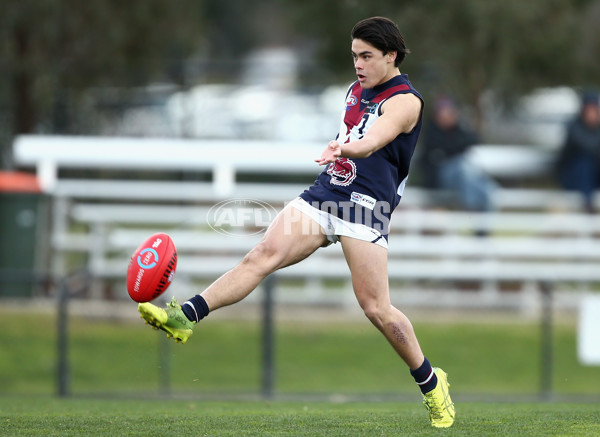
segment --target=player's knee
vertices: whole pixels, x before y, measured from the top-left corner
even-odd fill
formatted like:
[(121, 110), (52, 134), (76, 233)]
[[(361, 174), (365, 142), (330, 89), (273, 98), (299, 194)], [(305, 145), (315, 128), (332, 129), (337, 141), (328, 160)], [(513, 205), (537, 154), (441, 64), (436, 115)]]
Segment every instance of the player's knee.
[(365, 315), (374, 325), (378, 327), (382, 326), (386, 318), (387, 311), (385, 307), (379, 304), (375, 301), (369, 301), (361, 304), (361, 306)]
[(265, 274), (269, 274), (276, 269), (279, 262), (279, 256), (277, 248), (267, 241), (263, 241), (255, 246), (243, 259), (242, 263), (254, 270), (259, 271)]

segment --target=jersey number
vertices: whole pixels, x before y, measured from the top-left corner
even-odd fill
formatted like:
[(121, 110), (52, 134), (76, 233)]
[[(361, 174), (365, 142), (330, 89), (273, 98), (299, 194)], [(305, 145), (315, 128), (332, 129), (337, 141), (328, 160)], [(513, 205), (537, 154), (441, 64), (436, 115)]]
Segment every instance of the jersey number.
[(368, 120), (370, 114), (366, 113), (364, 115), (363, 113), (362, 122), (360, 126), (359, 125), (358, 134), (359, 134), (361, 138), (364, 134), (364, 129)]

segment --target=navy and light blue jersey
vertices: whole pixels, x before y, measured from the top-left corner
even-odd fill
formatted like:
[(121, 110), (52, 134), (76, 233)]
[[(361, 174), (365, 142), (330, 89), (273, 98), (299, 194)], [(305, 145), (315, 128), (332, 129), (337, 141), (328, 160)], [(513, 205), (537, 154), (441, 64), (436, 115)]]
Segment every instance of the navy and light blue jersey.
[[(400, 201), (408, 175), (410, 163), (422, 125), (421, 117), (412, 132), (399, 134), (394, 140), (368, 157), (359, 159), (339, 158), (335, 162), (328, 165), (318, 177), (313, 185), (299, 196), (313, 206), (350, 222), (364, 224), (377, 230), (387, 238), (390, 216)], [(423, 101), (422, 97), (412, 86), (404, 73), (370, 89), (363, 89), (358, 81), (352, 84), (348, 91), (337, 140), (341, 145), (362, 138), (375, 121), (381, 116), (381, 106), (386, 100), (398, 94), (412, 93)]]

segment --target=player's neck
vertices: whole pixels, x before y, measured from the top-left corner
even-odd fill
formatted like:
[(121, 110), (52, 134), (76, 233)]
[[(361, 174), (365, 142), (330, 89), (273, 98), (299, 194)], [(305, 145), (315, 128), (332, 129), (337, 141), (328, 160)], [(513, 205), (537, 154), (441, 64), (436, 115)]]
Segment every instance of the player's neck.
[(398, 68), (397, 67), (392, 69), (384, 76), (380, 82), (375, 85), (376, 86), (382, 85), (395, 77), (401, 75), (401, 74)]

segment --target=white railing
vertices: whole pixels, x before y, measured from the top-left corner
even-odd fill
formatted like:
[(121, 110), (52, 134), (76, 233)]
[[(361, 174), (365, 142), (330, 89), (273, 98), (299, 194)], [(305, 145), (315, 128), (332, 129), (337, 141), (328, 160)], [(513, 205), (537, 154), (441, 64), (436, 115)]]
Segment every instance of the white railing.
[[(320, 170), (313, 159), (320, 155), (323, 145), (311, 143), (272, 143), (252, 141), (221, 141), (23, 136), (15, 139), (14, 158), (19, 167), (35, 167), (46, 191), (54, 198), (53, 230), (51, 237), (53, 273), (60, 276), (72, 268), (85, 268), (95, 279), (95, 295), (110, 286), (123, 289), (129, 253), (152, 231), (165, 231), (172, 234), (180, 253), (175, 290), (185, 294), (214, 279), (237, 262), (261, 237), (235, 237), (217, 234), (207, 226), (207, 215), (211, 206), (224, 199), (237, 198), (263, 200), (278, 209), (301, 192), (307, 184), (271, 182), (240, 182), (239, 173), (259, 175), (266, 180), (281, 174), (315, 178)], [(399, 209), (393, 214), (389, 254), (389, 272), (393, 299), (406, 304), (472, 307), (499, 306), (531, 309), (540, 283), (551, 284), (568, 293), (559, 303), (572, 307), (578, 303), (574, 296), (600, 282), (600, 224), (594, 217), (579, 213), (580, 199), (574, 194), (550, 190), (499, 190), (496, 196), (497, 212), (486, 214), (428, 210), (428, 204), (436, 194), (409, 186)], [(308, 260), (279, 272), (278, 298), (294, 302), (354, 302), (346, 264), (338, 247), (321, 249)], [(100, 179), (93, 177), (65, 179), (60, 172), (65, 169), (145, 171), (145, 179)], [(148, 172), (174, 171), (210, 172), (211, 180), (203, 182), (149, 179)], [(544, 162), (530, 157), (531, 170)]]

